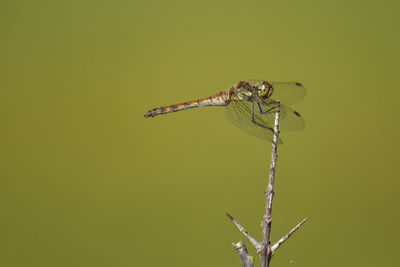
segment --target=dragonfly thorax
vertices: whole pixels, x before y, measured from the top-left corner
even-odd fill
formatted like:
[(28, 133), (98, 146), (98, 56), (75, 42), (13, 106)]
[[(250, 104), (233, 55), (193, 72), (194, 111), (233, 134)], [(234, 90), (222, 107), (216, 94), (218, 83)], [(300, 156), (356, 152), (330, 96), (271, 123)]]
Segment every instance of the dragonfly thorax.
[(234, 98), (237, 100), (247, 100), (254, 99), (254, 97), (260, 99), (265, 99), (269, 98), (272, 94), (273, 92), (273, 88), (272, 84), (266, 81), (260, 80), (253, 80), (249, 81), (241, 81), (239, 82), (231, 88), (231, 92), (234, 94)]

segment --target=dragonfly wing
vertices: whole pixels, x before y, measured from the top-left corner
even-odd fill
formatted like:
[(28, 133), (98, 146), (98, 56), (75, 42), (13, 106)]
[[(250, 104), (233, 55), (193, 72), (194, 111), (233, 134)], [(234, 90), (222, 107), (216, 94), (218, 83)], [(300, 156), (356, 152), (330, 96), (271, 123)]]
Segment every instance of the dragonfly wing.
[[(231, 101), (225, 108), (225, 112), (226, 116), (233, 124), (249, 134), (267, 140), (272, 140), (273, 131), (265, 127), (273, 128), (275, 119), (275, 111), (274, 109), (264, 114), (260, 112), (260, 108), (264, 112), (275, 106), (275, 101), (270, 98), (268, 105), (256, 102), (242, 101)], [(300, 114), (296, 111), (281, 103), (280, 110), (280, 119), (279, 130), (299, 130), (304, 128), (305, 123)], [(251, 110), (253, 104), (254, 106), (254, 119), (256, 123), (252, 122), (252, 115)], [(281, 138), (278, 143), (282, 143)], [(257, 124), (265, 126), (263, 127)]]
[[(305, 126), (305, 122), (300, 113), (289, 107), (284, 104), (280, 103), (280, 118), (279, 129), (282, 130), (289, 130), (287, 131), (299, 130), (303, 129)], [(261, 108), (264, 110), (268, 110), (269, 109), (265, 108), (271, 106), (272, 107), (276, 105), (276, 100), (272, 99), (268, 99), (267, 104), (268, 102), (269, 106), (263, 105), (265, 104), (260, 103)], [(258, 113), (261, 119), (267, 114), (263, 115), (259, 112), (256, 113), (256, 116)], [(274, 110), (270, 111), (274, 114)], [(269, 115), (268, 118), (272, 115)]]
[[(272, 140), (273, 135), (273, 131), (258, 125), (252, 121), (251, 107), (253, 104), (252, 102), (244, 101), (231, 101), (225, 108), (225, 113), (227, 118), (233, 124), (247, 133), (256, 137), (270, 141)], [(267, 127), (273, 128), (274, 124), (274, 119), (275, 113), (271, 112), (263, 115), (259, 113), (257, 109), (255, 109), (255, 121)], [(278, 143), (282, 143), (282, 141), (279, 137)]]
[(273, 91), (272, 96), (275, 100), (279, 100), (287, 105), (291, 105), (298, 102), (304, 98), (306, 94), (306, 89), (301, 83), (295, 82), (270, 82), (273, 87)]

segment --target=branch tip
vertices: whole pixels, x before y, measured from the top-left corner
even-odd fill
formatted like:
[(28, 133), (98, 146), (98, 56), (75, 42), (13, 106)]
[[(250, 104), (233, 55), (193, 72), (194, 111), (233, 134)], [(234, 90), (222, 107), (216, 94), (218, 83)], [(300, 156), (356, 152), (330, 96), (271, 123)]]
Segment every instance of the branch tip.
[(295, 232), (307, 221), (309, 217), (306, 217), (300, 222), (291, 230), (284, 236), (279, 240), (272, 246), (271, 247), (271, 251), (272, 253), (280, 247), (291, 235)]

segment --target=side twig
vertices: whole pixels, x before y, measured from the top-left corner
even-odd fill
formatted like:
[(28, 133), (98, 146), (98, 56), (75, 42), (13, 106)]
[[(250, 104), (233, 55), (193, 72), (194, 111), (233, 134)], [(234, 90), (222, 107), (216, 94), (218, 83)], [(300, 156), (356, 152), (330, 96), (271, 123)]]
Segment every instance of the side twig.
[(279, 240), (272, 246), (271, 247), (271, 252), (273, 253), (296, 231), (303, 225), (308, 218), (307, 216), (305, 219), (304, 219), (299, 223), (291, 230), (284, 236)]
[(252, 256), (249, 255), (246, 247), (243, 241), (241, 239), (240, 242), (236, 243), (232, 243), (233, 246), (240, 257), (242, 264), (243, 267), (253, 267), (254, 260)]
[(246, 229), (242, 226), (228, 213), (226, 213), (227, 216), (237, 228), (250, 242), (257, 251), (260, 251), (261, 247), (261, 246), (257, 241), (257, 240), (250, 235)]

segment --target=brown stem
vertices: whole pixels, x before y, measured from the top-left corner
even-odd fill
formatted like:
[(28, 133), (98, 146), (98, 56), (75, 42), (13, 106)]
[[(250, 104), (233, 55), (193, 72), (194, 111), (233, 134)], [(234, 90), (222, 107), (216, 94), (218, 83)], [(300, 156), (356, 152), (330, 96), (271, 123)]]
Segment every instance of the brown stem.
[(243, 241), (241, 239), (240, 242), (236, 243), (232, 243), (233, 246), (240, 257), (242, 264), (243, 267), (253, 267), (254, 259), (249, 255), (246, 247)]
[[(274, 133), (272, 141), (272, 150), (269, 174), (268, 186), (265, 192), (265, 211), (261, 225), (262, 231), (262, 241), (258, 242), (247, 232), (245, 228), (238, 223), (230, 214), (226, 214), (239, 231), (248, 239), (256, 250), (260, 258), (260, 263), (261, 267), (269, 267), (272, 255), (272, 253), (282, 245), (294, 232), (298, 230), (307, 219), (305, 218), (277, 242), (271, 247), (270, 237), (272, 218), (272, 202), (274, 194), (274, 184), (277, 156), (277, 147), (279, 131), (280, 103), (277, 100), (276, 105), (276, 110), (274, 128)], [(243, 267), (253, 267), (253, 258), (248, 253), (244, 243), (241, 241), (238, 243), (232, 243), (235, 249), (240, 256)]]
[(276, 109), (274, 129), (274, 133), (272, 141), (272, 149), (270, 165), (268, 186), (265, 192), (266, 199), (265, 206), (265, 213), (261, 224), (262, 232), (262, 240), (261, 244), (262, 248), (259, 254), (260, 258), (261, 267), (268, 267), (270, 262), (272, 253), (270, 245), (270, 235), (272, 219), (272, 203), (274, 192), (274, 183), (275, 173), (277, 158), (277, 144), (279, 132), (279, 127), (280, 103), (278, 100), (276, 103)]
[(245, 228), (241, 225), (228, 213), (226, 213), (227, 216), (231, 221), (237, 228), (250, 242), (257, 251), (260, 251), (261, 247), (262, 246), (258, 243), (256, 239), (251, 236)]
[(291, 230), (284, 236), (279, 240), (272, 246), (271, 247), (271, 253), (274, 253), (289, 237), (296, 231), (301, 227), (308, 218), (307, 216), (305, 219), (304, 219), (300, 222)]

